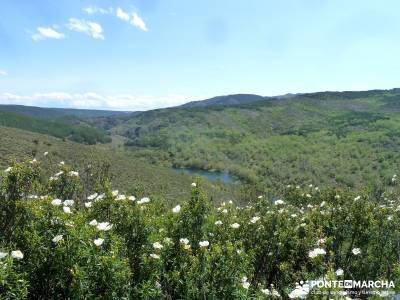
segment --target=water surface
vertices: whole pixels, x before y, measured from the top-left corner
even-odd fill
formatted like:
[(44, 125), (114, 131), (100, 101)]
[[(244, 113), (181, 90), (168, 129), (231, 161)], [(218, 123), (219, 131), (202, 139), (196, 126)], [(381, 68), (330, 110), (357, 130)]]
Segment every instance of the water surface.
[(198, 176), (203, 177), (213, 182), (220, 181), (224, 183), (233, 183), (237, 180), (234, 177), (227, 172), (211, 171), (204, 170), (200, 169), (190, 168), (173, 168), (174, 171), (180, 173), (186, 174), (194, 176)]

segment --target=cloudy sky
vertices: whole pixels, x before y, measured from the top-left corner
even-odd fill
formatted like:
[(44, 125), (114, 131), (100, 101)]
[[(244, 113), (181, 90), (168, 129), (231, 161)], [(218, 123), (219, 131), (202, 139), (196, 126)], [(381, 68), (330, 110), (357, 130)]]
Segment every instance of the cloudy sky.
[(237, 93), (251, 93), (267, 95), (328, 90), (357, 90), (400, 87), (398, 74), (400, 67), (400, 19), (398, 15), (400, 4), (398, 0), (205, 0), (23, 0), (0, 0), (0, 103), (35, 105), (49, 107), (68, 107), (125, 110), (142, 110), (175, 105), (218, 95)]

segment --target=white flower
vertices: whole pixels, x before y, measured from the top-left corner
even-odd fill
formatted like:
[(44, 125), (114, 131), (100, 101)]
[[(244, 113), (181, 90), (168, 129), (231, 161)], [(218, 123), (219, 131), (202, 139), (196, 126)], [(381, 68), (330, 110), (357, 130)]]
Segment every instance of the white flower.
[(276, 205), (283, 205), (284, 203), (284, 201), (280, 199), (277, 200), (273, 203)]
[(238, 229), (240, 226), (240, 224), (236, 223), (234, 223), (229, 226), (234, 229)]
[(361, 254), (361, 249), (359, 248), (354, 248), (353, 250), (352, 248), (352, 252), (354, 255), (358, 255)]
[(337, 277), (338, 276), (342, 276), (344, 273), (343, 269), (339, 268), (336, 272)]
[(0, 250), (0, 259), (4, 258), (4, 257), (8, 256), (8, 253), (2, 252)]
[(196, 187), (198, 185), (194, 182), (192, 183), (191, 184), (192, 187)]
[(65, 200), (63, 203), (64, 206), (73, 206), (75, 202), (73, 201), (75, 200)]
[(87, 200), (94, 200), (98, 195), (98, 193), (96, 193), (89, 195), (87, 198)]
[(101, 231), (107, 231), (109, 230), (114, 226), (108, 222), (102, 222), (97, 224), (97, 229)]
[(227, 209), (223, 209), (222, 212), (222, 213), (227, 214), (228, 212), (228, 210)]
[(361, 199), (361, 196), (358, 196), (354, 198), (354, 201), (357, 201)]
[(118, 195), (115, 200), (117, 201), (126, 200), (126, 196), (124, 195)]
[(3, 171), (6, 173), (9, 173), (12, 169), (12, 167), (9, 167)]
[(189, 243), (189, 240), (186, 238), (182, 238), (181, 237), (180, 242), (183, 246), (185, 250), (189, 250), (191, 247)]
[(136, 202), (139, 204), (143, 204), (151, 202), (149, 201), (151, 200), (147, 197), (143, 197), (145, 198), (142, 198), (138, 201)]
[(179, 205), (175, 206), (172, 210), (173, 213), (179, 213), (181, 209), (181, 207), (182, 206)]
[(277, 290), (273, 289), (272, 291), (272, 295), (276, 297), (281, 297), (281, 296)]
[(62, 166), (66, 164), (64, 163), (66, 162), (62, 161), (59, 163), (59, 166)]
[(309, 252), (309, 256), (310, 258), (314, 258), (318, 256), (319, 255), (325, 255), (326, 253), (326, 251), (324, 249), (320, 248), (316, 248), (314, 249)]
[(258, 195), (258, 199), (262, 199), (263, 197), (261, 194), (259, 197)]
[(245, 275), (242, 279), (242, 284), (243, 288), (248, 289), (250, 287), (250, 283), (247, 281), (248, 279)]
[(64, 206), (63, 209), (64, 212), (68, 214), (71, 214), (72, 213), (70, 207), (68, 207)]
[(215, 223), (215, 225), (221, 225), (224, 223), (220, 220), (217, 220)]
[(46, 153), (45, 151), (43, 155), (46, 156), (50, 153), (46, 151)]
[(59, 172), (54, 175), (56, 178), (63, 174), (65, 172), (61, 171)]
[(160, 259), (160, 256), (156, 254), (152, 253), (151, 255), (150, 253), (150, 257), (154, 259)]
[(137, 200), (136, 199), (136, 197), (134, 196), (130, 196), (129, 195), (128, 200), (133, 201)]
[(260, 220), (260, 217), (256, 216), (254, 217), (249, 221), (254, 224), (255, 223)]
[(209, 242), (207, 241), (202, 241), (200, 242), (199, 243), (200, 247), (208, 247), (209, 246)]
[(32, 164), (38, 163), (37, 162), (36, 158), (35, 157), (34, 159), (29, 162)]
[(180, 240), (179, 240), (181, 244), (188, 245), (189, 244), (189, 240), (186, 238), (180, 238)]
[(52, 242), (56, 243), (62, 240), (63, 240), (63, 235), (59, 235), (55, 236), (52, 240)]
[(60, 199), (55, 199), (51, 201), (51, 204), (55, 206), (60, 206), (62, 204), (62, 200)]
[(163, 247), (164, 246), (160, 243), (158, 242), (154, 242), (156, 243), (153, 243), (153, 248), (156, 249), (162, 249)]
[(23, 259), (24, 255), (23, 254), (20, 250), (15, 250), (17, 251), (12, 251), (11, 253), (11, 257), (15, 259)]
[(97, 220), (93, 219), (93, 220), (89, 222), (89, 225), (93, 226), (97, 226), (98, 224)]
[(99, 238), (94, 240), (94, 244), (97, 246), (101, 246), (103, 244), (104, 240), (105, 239)]
[(317, 245), (319, 245), (325, 243), (326, 239), (322, 238), (317, 241)]
[(79, 172), (75, 171), (71, 171), (67, 174), (69, 174), (69, 176), (75, 177), (79, 177)]
[(261, 289), (261, 292), (266, 295), (270, 295), (272, 293), (267, 289)]
[(92, 206), (92, 202), (87, 202), (84, 204), (86, 208), (91, 208)]
[(118, 190), (114, 190), (113, 192), (112, 190), (112, 196), (115, 197), (118, 195), (119, 191)]
[(304, 284), (303, 286), (297, 284), (294, 290), (288, 295), (290, 299), (298, 299), (296, 298), (304, 299), (306, 298), (309, 292), (310, 288), (308, 284)]

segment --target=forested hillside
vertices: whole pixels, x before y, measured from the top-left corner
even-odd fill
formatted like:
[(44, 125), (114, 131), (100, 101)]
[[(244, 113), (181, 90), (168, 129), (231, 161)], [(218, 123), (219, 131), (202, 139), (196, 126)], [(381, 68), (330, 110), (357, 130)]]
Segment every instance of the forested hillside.
[(0, 111), (12, 112), (29, 116), (34, 117), (46, 119), (52, 119), (64, 117), (92, 118), (97, 117), (102, 117), (122, 115), (129, 114), (127, 112), (100, 110), (77, 109), (59, 108), (46, 108), (30, 106), (18, 105), (0, 105)]
[(77, 142), (85, 144), (107, 143), (111, 142), (111, 138), (106, 131), (83, 124), (79, 124), (79, 120), (69, 120), (65, 118), (37, 118), (22, 114), (6, 111), (2, 111), (0, 108), (0, 126), (12, 127), (49, 135), (60, 138), (68, 139)]
[[(114, 187), (122, 191), (134, 193), (139, 196), (143, 194), (162, 197), (168, 201), (184, 197), (190, 192), (190, 182), (195, 179), (169, 170), (170, 169), (153, 165), (136, 156), (135, 153), (104, 147), (85, 145), (68, 141), (41, 134), (34, 133), (22, 130), (0, 126), (0, 169), (4, 169), (14, 161), (20, 161), (26, 159), (38, 159), (49, 172), (48, 176), (52, 175), (59, 162), (64, 161), (72, 166), (83, 175), (94, 174), (100, 177), (110, 177)], [(220, 199), (232, 197), (222, 184), (212, 184), (204, 180), (204, 187), (212, 197)]]
[(231, 105), (213, 105), (205, 107), (163, 109), (139, 113), (130, 117), (117, 118), (110, 131), (129, 138), (127, 145), (132, 151), (139, 152), (146, 149), (146, 156), (154, 161), (155, 157), (159, 158), (157, 163), (211, 170), (227, 170), (241, 178), (243, 182), (260, 184), (275, 187), (288, 184), (310, 183), (337, 186), (353, 187), (368, 183), (375, 184), (387, 184), (393, 174), (399, 172), (400, 122), (400, 94), (398, 89), (357, 92), (325, 92), (267, 99), (247, 104)]

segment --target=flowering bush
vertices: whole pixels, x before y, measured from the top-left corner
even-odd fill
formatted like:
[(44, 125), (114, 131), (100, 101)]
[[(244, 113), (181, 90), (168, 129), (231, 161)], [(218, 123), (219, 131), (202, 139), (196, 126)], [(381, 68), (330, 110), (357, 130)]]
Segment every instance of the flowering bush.
[[(271, 201), (264, 196), (257, 197), (245, 206), (237, 206), (231, 201), (217, 204), (211, 203), (198, 184), (192, 184), (192, 193), (188, 200), (169, 204), (158, 198), (129, 196), (111, 189), (109, 185), (98, 186), (92, 194), (84, 196), (86, 187), (78, 172), (61, 163), (59, 172), (50, 178), (45, 177), (39, 161), (11, 165), (0, 177), (1, 234), (0, 239), (0, 299), (214, 299), (319, 298), (311, 293), (319, 288), (309, 286), (307, 281), (321, 279), (393, 280), (400, 287), (400, 265), (398, 255), (400, 248), (400, 202), (394, 192), (372, 197), (365, 192), (358, 195), (348, 191), (328, 190), (323, 191), (313, 187), (288, 187), (280, 200)], [(344, 297), (345, 290), (339, 290)]]

